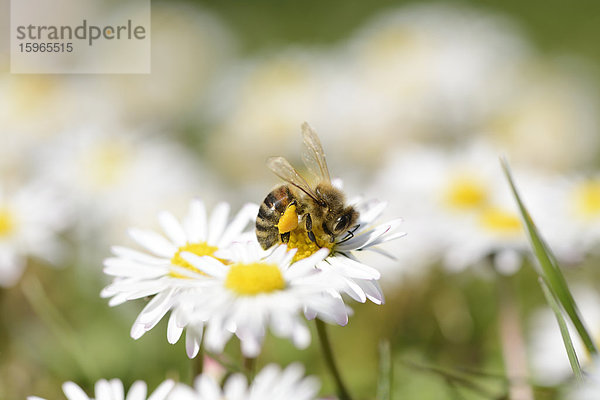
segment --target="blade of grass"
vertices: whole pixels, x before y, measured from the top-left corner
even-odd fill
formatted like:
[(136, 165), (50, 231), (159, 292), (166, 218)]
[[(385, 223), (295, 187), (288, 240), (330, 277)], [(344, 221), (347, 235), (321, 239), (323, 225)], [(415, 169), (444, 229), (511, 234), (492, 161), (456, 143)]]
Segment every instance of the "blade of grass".
[(541, 276), (539, 282), (547, 301), (555, 315), (557, 322), (559, 326), (563, 341), (569, 360), (573, 372), (578, 382), (582, 382), (583, 376), (579, 362), (566, 324), (559, 305)]
[(393, 378), (392, 359), (389, 340), (382, 340), (379, 345), (379, 376), (377, 390), (377, 400), (391, 400), (391, 395)]
[(532, 247), (541, 267), (536, 269), (538, 273), (544, 280), (550, 291), (562, 306), (571, 321), (575, 327), (585, 346), (588, 352), (592, 355), (598, 354), (598, 351), (580, 316), (580, 313), (563, 275), (553, 254), (541, 236), (530, 215), (521, 199), (515, 184), (507, 162), (501, 158), (501, 164), (525, 224)]

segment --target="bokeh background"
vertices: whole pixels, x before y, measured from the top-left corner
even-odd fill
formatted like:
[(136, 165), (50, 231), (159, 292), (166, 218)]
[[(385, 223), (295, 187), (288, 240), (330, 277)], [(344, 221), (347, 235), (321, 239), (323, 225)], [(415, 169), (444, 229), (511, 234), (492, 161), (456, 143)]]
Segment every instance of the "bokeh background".
[[(600, 337), (599, 257), (600, 227), (600, 7), (595, 2), (529, 1), (328, 1), (281, 2), (260, 0), (246, 2), (152, 1), (152, 73), (148, 75), (16, 75), (8, 73), (8, 2), (3, 0), (0, 96), (0, 399), (18, 399), (32, 394), (62, 399), (60, 384), (71, 379), (91, 391), (96, 379), (118, 377), (128, 386), (136, 379), (146, 380), (152, 388), (167, 377), (188, 381), (192, 368), (181, 343), (168, 345), (165, 321), (136, 342), (128, 334), (143, 300), (112, 308), (98, 294), (109, 281), (102, 273), (102, 260), (110, 254), (110, 245), (133, 245), (126, 233), (128, 227), (157, 228), (156, 213), (166, 209), (182, 217), (191, 198), (200, 196), (209, 206), (226, 200), (234, 209), (249, 201), (259, 203), (278, 180), (263, 164), (268, 155), (282, 155), (300, 167), (300, 124), (307, 120), (321, 136), (333, 175), (343, 179), (346, 193), (389, 201), (385, 218), (404, 217), (407, 236), (384, 247), (396, 260), (375, 255), (368, 260), (381, 270), (386, 305), (351, 303), (355, 313), (347, 327), (331, 329), (343, 373), (357, 399), (375, 399), (378, 375), (378, 350), (381, 339), (390, 341), (394, 368), (393, 398), (435, 398), (499, 399), (524, 381), (536, 399), (559, 399), (572, 380), (555, 324), (546, 308), (521, 227), (498, 161), (502, 155), (510, 162), (529, 209), (560, 260), (590, 329)], [(323, 396), (334, 391), (314, 338), (311, 348), (301, 352), (288, 343), (269, 336), (258, 363), (303, 361), (309, 374), (321, 376)], [(237, 360), (239, 350), (231, 343), (227, 356)], [(107, 1), (106, 12), (118, 12), (120, 6)]]

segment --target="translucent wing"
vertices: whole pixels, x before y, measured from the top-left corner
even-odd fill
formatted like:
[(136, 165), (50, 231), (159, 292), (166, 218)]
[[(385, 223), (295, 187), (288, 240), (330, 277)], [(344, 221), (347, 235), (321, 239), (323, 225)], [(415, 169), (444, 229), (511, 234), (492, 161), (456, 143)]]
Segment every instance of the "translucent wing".
[(331, 181), (326, 161), (326, 157), (319, 139), (315, 131), (310, 127), (308, 123), (304, 122), (302, 125), (302, 134), (305, 147), (302, 156), (304, 162), (309, 171), (319, 180), (329, 182)]
[(299, 189), (315, 200), (317, 200), (317, 196), (307, 182), (295, 169), (284, 157), (270, 157), (267, 161), (267, 166), (278, 176), (285, 181), (291, 184)]

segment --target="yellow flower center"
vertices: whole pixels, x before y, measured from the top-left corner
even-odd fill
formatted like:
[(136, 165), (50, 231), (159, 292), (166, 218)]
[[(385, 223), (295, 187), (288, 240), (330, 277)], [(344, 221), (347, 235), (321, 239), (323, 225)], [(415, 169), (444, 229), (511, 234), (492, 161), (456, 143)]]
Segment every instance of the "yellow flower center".
[(466, 177), (459, 177), (450, 182), (445, 192), (445, 201), (446, 205), (453, 209), (466, 211), (476, 209), (485, 205), (488, 196), (486, 188), (480, 181), (471, 177)]
[(576, 212), (582, 217), (589, 219), (600, 217), (600, 180), (596, 180), (583, 183), (581, 186), (576, 189), (575, 194)]
[(297, 251), (293, 259), (293, 262), (306, 258), (317, 252), (320, 248), (325, 247), (331, 250), (335, 244), (330, 242), (328, 238), (324, 238), (321, 240), (317, 236), (317, 241), (320, 246), (310, 240), (305, 229), (300, 227), (290, 232), (290, 236), (288, 244), (288, 248), (296, 248)]
[[(179, 266), (187, 269), (194, 272), (204, 274), (204, 273), (199, 270), (182, 258), (181, 255), (182, 252), (189, 252), (201, 257), (202, 256), (213, 256), (218, 247), (209, 245), (205, 242), (198, 243), (188, 243), (184, 246), (180, 247), (171, 260), (171, 264)], [(169, 275), (176, 278), (187, 278), (187, 277), (174, 271), (170, 271)]]
[(519, 234), (522, 230), (522, 223), (518, 216), (514, 213), (495, 208), (490, 208), (483, 211), (480, 216), (480, 221), (482, 226), (487, 229), (494, 232), (505, 235), (514, 235)]
[(16, 225), (15, 220), (13, 213), (6, 207), (0, 207), (0, 237), (4, 237), (9, 235), (10, 233), (14, 231)]
[(232, 265), (226, 278), (225, 283), (225, 287), (241, 295), (256, 295), (262, 293), (269, 293), (275, 291), (285, 289), (285, 281), (278, 266), (274, 264), (266, 264), (258, 263), (242, 264), (241, 263)]

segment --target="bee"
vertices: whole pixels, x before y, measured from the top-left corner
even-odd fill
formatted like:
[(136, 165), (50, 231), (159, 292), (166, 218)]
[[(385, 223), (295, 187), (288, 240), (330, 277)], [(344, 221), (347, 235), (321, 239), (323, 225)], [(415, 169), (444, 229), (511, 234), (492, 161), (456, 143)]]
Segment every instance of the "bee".
[(265, 250), (280, 242), (285, 243), (289, 242), (291, 232), (297, 229), (302, 229), (311, 241), (319, 247), (323, 247), (326, 243), (333, 243), (340, 235), (347, 233), (349, 238), (353, 236), (359, 214), (353, 207), (345, 204), (345, 196), (343, 192), (332, 185), (324, 151), (317, 135), (305, 121), (302, 125), (302, 135), (304, 144), (303, 159), (304, 163), (314, 179), (314, 185), (309, 184), (284, 157), (272, 157), (267, 160), (267, 166), (286, 183), (275, 188), (266, 196), (260, 207), (256, 220), (256, 235), (261, 247)]

